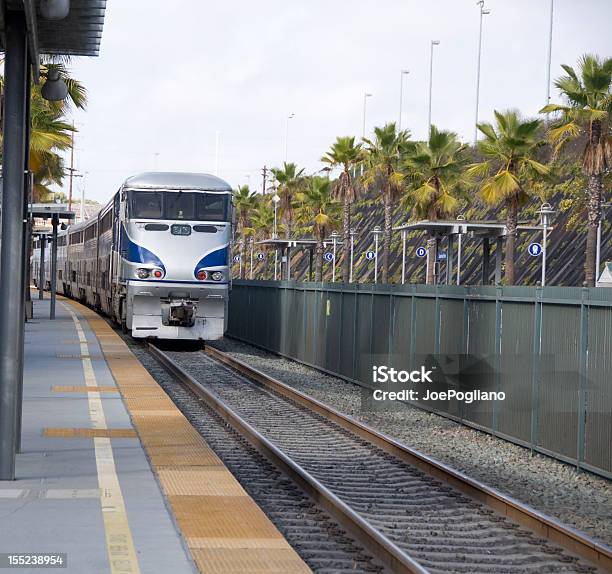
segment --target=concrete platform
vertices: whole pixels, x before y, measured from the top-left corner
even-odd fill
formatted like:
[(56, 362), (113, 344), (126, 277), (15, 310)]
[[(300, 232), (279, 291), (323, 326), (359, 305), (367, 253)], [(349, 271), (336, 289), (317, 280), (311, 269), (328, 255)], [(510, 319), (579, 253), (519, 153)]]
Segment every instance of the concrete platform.
[[(58, 301), (56, 321), (48, 321), (48, 300), (39, 301), (34, 300), (34, 318), (26, 327), (22, 451), (17, 458), (15, 482), (0, 481), (0, 553), (67, 553), (67, 568), (52, 571), (80, 574), (87, 573), (128, 572), (188, 574), (198, 571), (183, 540), (138, 438), (96, 337), (87, 321), (81, 319), (78, 324), (86, 344), (81, 343), (77, 325), (70, 312), (76, 312), (71, 305)], [(20, 568), (15, 571), (38, 573), (52, 570), (44, 568)], [(91, 433), (91, 429), (96, 429), (97, 438), (78, 435)]]
[[(66, 299), (58, 300), (56, 321), (48, 321), (48, 301), (34, 300), (34, 318), (26, 327), (22, 450), (17, 459), (17, 481), (0, 482), (0, 568), (3, 553), (17, 554), (42, 553), (67, 554), (67, 567), (57, 572), (92, 573), (182, 573), (202, 572), (220, 574), (306, 574), (311, 571), (252, 499), (107, 322), (85, 306)], [(43, 568), (18, 569), (19, 573), (49, 571)]]

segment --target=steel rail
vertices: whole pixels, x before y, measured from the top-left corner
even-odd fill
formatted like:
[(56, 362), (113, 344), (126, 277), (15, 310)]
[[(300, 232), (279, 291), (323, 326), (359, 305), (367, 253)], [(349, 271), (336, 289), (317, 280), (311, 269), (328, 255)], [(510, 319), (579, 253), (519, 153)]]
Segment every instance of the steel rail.
[(366, 440), (403, 461), (444, 482), (516, 522), (526, 527), (538, 535), (588, 560), (605, 572), (612, 571), (612, 548), (607, 546), (543, 513), (408, 446), (401, 443), (389, 436), (299, 391), (242, 361), (207, 345), (205, 352), (211, 357), (290, 400), (308, 408), (334, 422), (346, 430)]
[(199, 399), (220, 416), (263, 455), (284, 472), (329, 513), (351, 534), (369, 550), (387, 567), (400, 574), (429, 574), (427, 570), (377, 530), (297, 463), (261, 434), (220, 399), (185, 371), (165, 353), (152, 344), (148, 343), (149, 350), (165, 369), (185, 386)]

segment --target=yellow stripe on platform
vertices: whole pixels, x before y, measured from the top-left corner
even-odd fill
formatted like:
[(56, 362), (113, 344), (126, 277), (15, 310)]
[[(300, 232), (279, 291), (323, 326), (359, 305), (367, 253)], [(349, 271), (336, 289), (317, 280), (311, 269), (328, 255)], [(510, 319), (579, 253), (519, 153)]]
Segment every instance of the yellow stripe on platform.
[(96, 337), (126, 405), (141, 441), (168, 501), (178, 526), (200, 571), (206, 574), (306, 574), (312, 572), (270, 520), (229, 471), (203, 438), (194, 428), (128, 347), (103, 318), (76, 302), (70, 302), (88, 322)]
[[(94, 437), (94, 446), (99, 488), (106, 494), (101, 501), (106, 540), (106, 546), (112, 574), (140, 574), (140, 570), (122, 493), (116, 470), (111, 441), (109, 437)], [(71, 309), (60, 303), (65, 307), (72, 317), (79, 338), (85, 382), (87, 387), (92, 387), (92, 393), (87, 393), (90, 418), (94, 429), (108, 431), (107, 427), (100, 393), (94, 390), (98, 386), (88, 349), (88, 344), (79, 319)]]

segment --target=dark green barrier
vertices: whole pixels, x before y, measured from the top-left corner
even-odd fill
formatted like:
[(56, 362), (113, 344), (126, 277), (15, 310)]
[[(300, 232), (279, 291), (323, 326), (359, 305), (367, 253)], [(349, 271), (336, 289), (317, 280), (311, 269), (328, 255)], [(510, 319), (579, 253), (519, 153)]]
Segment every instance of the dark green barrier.
[(469, 355), (487, 362), (486, 387), (506, 392), (505, 401), (442, 404), (419, 401), (417, 405), (605, 476), (612, 477), (612, 288), (525, 287), (390, 285), (255, 281), (235, 281), (231, 292), (228, 335), (364, 385), (371, 379), (371, 356), (393, 356), (395, 368), (410, 369), (425, 355)]

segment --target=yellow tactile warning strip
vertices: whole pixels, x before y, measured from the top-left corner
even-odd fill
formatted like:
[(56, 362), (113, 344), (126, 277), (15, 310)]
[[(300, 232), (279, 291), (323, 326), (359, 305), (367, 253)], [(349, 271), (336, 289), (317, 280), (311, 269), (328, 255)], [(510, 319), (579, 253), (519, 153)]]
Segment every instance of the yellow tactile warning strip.
[(69, 301), (88, 321), (98, 340), (116, 383), (124, 399), (135, 427), (169, 502), (181, 532), (200, 571), (209, 574), (303, 574), (311, 571), (254, 501), (249, 496), (162, 389), (103, 318), (77, 303)]
[(93, 438), (97, 437), (116, 438), (137, 438), (137, 435), (134, 429), (127, 429), (75, 428), (45, 428), (43, 431), (43, 436), (57, 438)]
[(116, 387), (108, 386), (98, 386), (94, 387), (82, 386), (58, 385), (53, 385), (51, 389), (52, 392), (63, 393), (84, 393), (95, 392), (99, 393), (118, 392), (118, 390)]
[[(140, 568), (129, 524), (122, 492), (117, 475), (111, 441), (110, 437), (93, 437), (97, 473), (100, 491), (106, 494), (101, 499), (101, 507), (105, 532), (106, 546), (111, 574), (140, 574)], [(71, 309), (66, 307), (71, 316), (75, 326), (80, 343), (80, 348), (85, 382), (88, 387), (98, 387), (97, 382), (91, 359), (88, 354), (88, 344), (79, 319)], [(90, 419), (94, 429), (107, 430), (105, 415), (100, 393), (92, 392), (86, 395), (88, 400)]]

